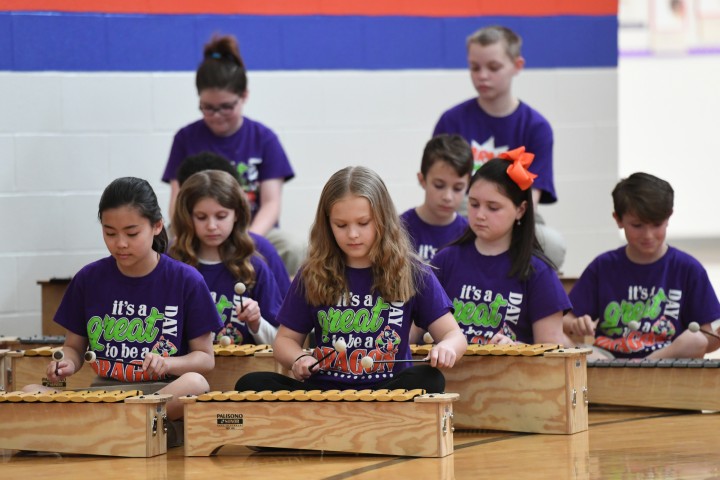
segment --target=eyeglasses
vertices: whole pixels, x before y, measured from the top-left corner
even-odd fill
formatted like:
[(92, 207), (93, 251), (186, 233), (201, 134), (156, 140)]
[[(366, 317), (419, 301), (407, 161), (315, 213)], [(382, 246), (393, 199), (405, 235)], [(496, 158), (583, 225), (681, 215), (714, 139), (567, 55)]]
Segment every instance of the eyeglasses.
[(224, 116), (230, 115), (233, 111), (240, 100), (240, 97), (233, 102), (225, 103), (215, 106), (201, 103), (199, 106), (199, 110), (206, 116), (211, 116), (215, 114), (215, 113), (219, 113)]

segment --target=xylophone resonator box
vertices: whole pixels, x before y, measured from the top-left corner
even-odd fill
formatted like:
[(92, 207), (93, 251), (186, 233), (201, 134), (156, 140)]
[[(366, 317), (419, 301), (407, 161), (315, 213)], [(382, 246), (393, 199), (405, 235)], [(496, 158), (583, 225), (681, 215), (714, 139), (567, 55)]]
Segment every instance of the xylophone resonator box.
[(185, 456), (209, 456), (224, 445), (234, 445), (424, 457), (445, 457), (453, 452), (452, 402), (457, 399), (457, 394), (424, 394), (420, 391), (354, 390), (315, 391), (214, 392), (196, 397), (181, 397), (185, 410)]
[[(446, 380), (446, 391), (459, 393), (459, 398), (454, 407), (454, 422), (457, 429), (483, 429), (551, 434), (574, 434), (588, 429), (587, 360), (588, 349), (562, 348), (558, 345), (470, 345), (465, 355), (450, 369), (443, 370)], [(413, 346), (414, 355), (425, 356), (432, 345)]]
[(270, 345), (251, 345), (247, 344), (223, 346), (216, 344), (214, 348), (215, 356), (215, 368), (205, 375), (211, 391), (228, 391), (233, 389), (238, 379), (247, 373), (265, 371), (280, 372), (279, 367), (274, 358)]
[(173, 396), (164, 394), (143, 395), (137, 391), (114, 391), (108, 392), (97, 390), (93, 391), (65, 391), (57, 393), (36, 393), (10, 392), (0, 394), (0, 447), (5, 449), (128, 457), (152, 457), (167, 452), (167, 425), (166, 402)]
[(53, 352), (61, 349), (62, 345), (54, 346), (47, 345), (23, 350), (12, 350), (6, 354), (6, 362), (9, 366), (10, 371), (7, 390), (11, 391), (18, 390), (29, 384), (40, 384), (46, 386), (76, 390), (89, 387), (96, 375), (91, 366), (86, 363), (74, 374), (58, 384), (49, 384), (46, 375), (48, 364), (53, 361), (52, 356)]

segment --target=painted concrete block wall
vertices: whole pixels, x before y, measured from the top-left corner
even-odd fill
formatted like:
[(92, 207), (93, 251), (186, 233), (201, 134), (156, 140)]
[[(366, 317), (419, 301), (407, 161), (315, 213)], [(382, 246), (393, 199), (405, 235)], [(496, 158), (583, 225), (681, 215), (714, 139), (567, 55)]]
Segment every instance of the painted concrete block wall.
[[(0, 72), (0, 102), (7, 106), (0, 122), (0, 217), (4, 226), (0, 241), (0, 333), (29, 335), (40, 332), (40, 290), (36, 280), (70, 276), (84, 264), (106, 254), (97, 217), (97, 203), (103, 188), (115, 177), (129, 175), (144, 177), (152, 183), (165, 207), (170, 189), (159, 181), (175, 130), (198, 117), (192, 73), (32, 73)], [(300, 235), (306, 236), (323, 182), (336, 170), (350, 164), (363, 164), (377, 170), (386, 179), (399, 212), (421, 203), (423, 194), (415, 179), (423, 146), (442, 110), (474, 94), (465, 70), (254, 72), (249, 77), (250, 97), (245, 114), (275, 128), (298, 174), (285, 188), (282, 224)], [(617, 73), (614, 69), (572, 70), (526, 70), (517, 80), (519, 96), (544, 113), (553, 124), (556, 136), (556, 180), (560, 202), (540, 208), (548, 223), (559, 229), (569, 242), (565, 273), (575, 276), (596, 253), (620, 242), (610, 218), (609, 190), (617, 180)]]
[[(337, 12), (260, 11), (270, 5), (260, 1), (241, 4), (259, 11), (213, 12), (213, 3), (188, 11), (107, 11), (95, 0), (64, 1), (62, 12), (8, 12), (0, 6), (0, 334), (27, 335), (40, 333), (40, 280), (72, 276), (82, 265), (107, 254), (97, 219), (97, 202), (104, 187), (117, 176), (134, 175), (150, 180), (164, 208), (168, 203), (169, 188), (160, 181), (175, 130), (199, 117), (193, 71), (199, 61), (201, 45), (216, 31), (237, 34), (250, 69), (250, 98), (245, 113), (276, 130), (298, 175), (286, 186), (281, 224), (306, 237), (322, 185), (331, 173), (351, 163), (374, 167), (386, 179), (399, 212), (421, 203), (423, 194), (415, 179), (421, 153), (439, 115), (450, 106), (475, 95), (464, 67), (464, 37), (483, 24), (504, 24), (523, 32), (528, 69), (516, 79), (516, 94), (543, 113), (555, 128), (555, 172), (559, 203), (540, 207), (545, 220), (565, 234), (569, 247), (564, 273), (576, 276), (596, 253), (620, 243), (609, 215), (609, 190), (618, 178), (616, 2), (606, 1), (539, 3), (526, 13), (526, 3), (509, 1), (501, 4), (429, 2), (312, 2), (318, 8), (343, 7)], [(303, 2), (271, 3), (279, 9), (303, 6)], [(196, 8), (200, 2), (182, 2), (167, 8)]]
[(717, 239), (720, 235), (720, 221), (709, 204), (717, 191), (718, 163), (720, 148), (720, 136), (717, 132), (717, 113), (720, 109), (720, 95), (716, 92), (720, 81), (720, 54), (716, 51), (700, 55), (626, 57), (621, 60), (623, 80), (619, 94), (622, 124), (619, 138), (622, 154), (620, 174), (627, 175), (635, 171), (649, 171), (669, 181), (675, 190), (675, 210), (670, 222), (669, 237), (674, 238), (694, 238)]

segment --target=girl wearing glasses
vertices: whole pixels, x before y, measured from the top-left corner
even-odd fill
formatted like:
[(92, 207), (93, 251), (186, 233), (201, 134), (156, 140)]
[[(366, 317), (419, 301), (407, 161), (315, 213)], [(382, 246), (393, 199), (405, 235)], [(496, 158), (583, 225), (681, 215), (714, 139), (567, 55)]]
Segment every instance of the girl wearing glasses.
[(203, 118), (180, 129), (175, 135), (170, 154), (162, 179), (171, 185), (171, 191), (169, 212), (172, 219), (179, 186), (176, 176), (179, 165), (186, 157), (207, 151), (216, 153), (226, 158), (237, 168), (243, 188), (250, 202), (252, 219), (249, 230), (264, 236), (274, 244), (291, 275), (295, 273), (304, 256), (304, 248), (301, 243), (277, 228), (281, 209), (283, 184), (294, 177), (294, 172), (276, 134), (266, 126), (243, 115), (243, 108), (248, 97), (247, 74), (235, 36), (215, 36), (204, 48), (204, 57), (196, 73), (196, 86), (199, 97), (199, 107)]

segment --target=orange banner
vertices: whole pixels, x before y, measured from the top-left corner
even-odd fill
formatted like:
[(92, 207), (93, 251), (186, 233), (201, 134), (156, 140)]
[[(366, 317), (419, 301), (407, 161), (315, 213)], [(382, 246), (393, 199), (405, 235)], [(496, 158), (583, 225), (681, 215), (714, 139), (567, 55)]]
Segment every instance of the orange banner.
[(509, 0), (505, 1), (489, 0), (370, 0), (352, 2), (344, 0), (215, 0), (208, 2), (193, 0), (4, 0), (0, 5), (0, 11), (42, 11), (141, 14), (186, 14), (289, 15), (293, 16), (312, 15), (326, 15), (455, 17), (498, 16), (617, 15), (618, 0)]

